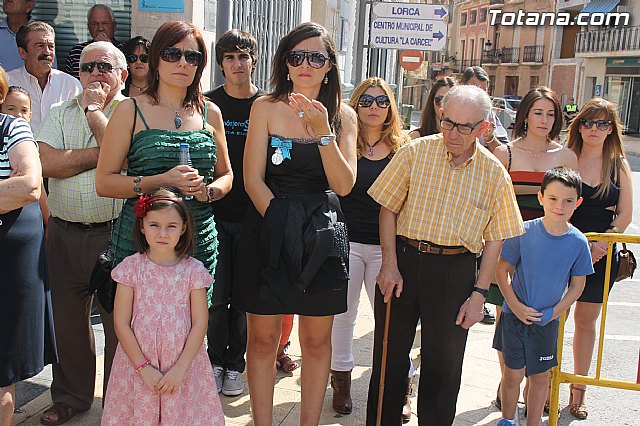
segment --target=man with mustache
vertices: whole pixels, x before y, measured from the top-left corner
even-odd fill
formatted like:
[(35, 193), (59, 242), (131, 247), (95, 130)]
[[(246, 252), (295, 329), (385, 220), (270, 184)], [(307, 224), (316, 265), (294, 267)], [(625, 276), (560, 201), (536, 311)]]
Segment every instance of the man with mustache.
[(55, 35), (54, 30), (48, 23), (33, 21), (21, 27), (16, 36), (16, 42), (20, 56), (24, 62), (23, 66), (8, 73), (10, 85), (23, 87), (29, 92), (32, 103), (31, 107), (32, 111), (31, 125), (33, 132), (37, 133), (41, 124), (49, 113), (52, 105), (73, 98), (83, 90), (79, 81), (65, 73), (52, 68), (55, 57)]
[[(0, 46), (3, 46), (0, 50), (0, 64), (6, 72), (11, 71), (22, 66), (21, 58), (16, 47), (16, 34), (21, 27), (32, 20), (31, 13), (35, 5), (35, 0), (4, 0), (2, 5), (3, 11), (6, 15), (6, 19), (0, 19)], [(53, 69), (58, 67), (54, 57)]]
[(67, 55), (66, 64), (64, 71), (69, 74), (78, 79), (80, 78), (79, 73), (79, 62), (81, 53), (85, 47), (91, 43), (99, 41), (105, 41), (113, 43), (120, 49), (122, 48), (122, 43), (118, 42), (115, 38), (116, 23), (114, 13), (112, 9), (106, 5), (102, 4), (95, 4), (89, 10), (87, 15), (88, 23), (88, 30), (92, 38), (91, 40), (77, 44), (71, 48)]

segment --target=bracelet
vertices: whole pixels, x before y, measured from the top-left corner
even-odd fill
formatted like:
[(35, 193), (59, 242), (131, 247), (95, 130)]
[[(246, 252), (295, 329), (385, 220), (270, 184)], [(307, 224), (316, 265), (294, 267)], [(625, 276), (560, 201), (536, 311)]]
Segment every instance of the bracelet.
[(614, 225), (610, 225), (607, 229), (613, 231), (615, 233), (622, 233), (619, 227), (618, 227)]
[(140, 186), (142, 176), (137, 176), (133, 178), (133, 185), (134, 183), (133, 189), (134, 193), (135, 193), (138, 195), (143, 195), (143, 192)]
[(212, 186), (208, 186), (210, 187), (206, 187), (207, 195), (207, 202), (210, 203), (214, 202), (215, 200), (216, 192), (216, 188)]
[(147, 359), (146, 359), (142, 362), (136, 367), (135, 368), (136, 373), (140, 373), (141, 370), (146, 366), (151, 364), (151, 362)]

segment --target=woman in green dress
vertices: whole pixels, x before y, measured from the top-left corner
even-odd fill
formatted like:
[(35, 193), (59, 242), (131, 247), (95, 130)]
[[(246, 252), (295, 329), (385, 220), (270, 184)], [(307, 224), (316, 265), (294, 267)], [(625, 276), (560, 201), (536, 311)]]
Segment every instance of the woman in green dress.
[[(200, 79), (207, 60), (206, 46), (201, 34), (193, 24), (181, 21), (168, 21), (160, 27), (153, 38), (149, 53), (148, 89), (134, 100), (122, 101), (111, 118), (102, 141), (96, 176), (97, 195), (125, 199), (121, 215), (115, 225), (112, 240), (112, 251), (117, 262), (135, 252), (131, 236), (134, 217), (133, 204), (140, 194), (152, 192), (163, 186), (175, 187), (182, 192), (191, 211), (194, 219), (197, 244), (195, 255), (213, 275), (215, 268), (217, 249), (216, 231), (209, 203), (223, 197), (231, 189), (232, 173), (228, 155), (222, 118), (219, 108), (210, 102), (205, 103), (200, 88)], [(189, 144), (192, 165), (179, 165), (180, 144)], [(120, 172), (126, 168), (126, 175)]]

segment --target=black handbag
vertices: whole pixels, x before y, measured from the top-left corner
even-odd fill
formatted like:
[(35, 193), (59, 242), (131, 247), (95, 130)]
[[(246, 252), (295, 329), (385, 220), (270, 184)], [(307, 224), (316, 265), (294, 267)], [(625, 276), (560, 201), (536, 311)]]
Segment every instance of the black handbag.
[[(116, 292), (117, 288), (117, 283), (111, 278), (111, 273), (115, 265), (115, 259), (112, 250), (113, 227), (115, 219), (113, 219), (110, 226), (111, 230), (109, 241), (109, 245), (107, 249), (99, 253), (89, 283), (89, 295), (97, 295), (98, 301), (105, 311), (109, 313), (113, 312)], [(137, 105), (136, 100), (132, 98), (134, 105), (134, 115), (133, 126), (131, 136), (131, 147), (133, 143), (133, 135), (135, 131), (137, 116)], [(113, 202), (112, 217), (115, 216), (115, 205), (116, 201), (114, 198)], [(122, 223), (120, 220), (119, 235), (121, 231)]]

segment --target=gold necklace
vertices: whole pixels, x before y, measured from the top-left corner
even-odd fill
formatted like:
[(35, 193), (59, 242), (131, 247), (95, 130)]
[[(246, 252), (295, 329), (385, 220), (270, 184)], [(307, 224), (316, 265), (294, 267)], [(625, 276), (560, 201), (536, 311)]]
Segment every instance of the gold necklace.
[[(515, 147), (524, 151), (530, 155), (535, 158), (541, 158), (542, 156), (543, 155), (548, 153), (554, 149), (548, 147), (542, 151), (535, 151), (523, 146), (517, 145), (512, 145)], [(551, 141), (547, 139), (547, 145), (549, 145)], [(524, 140), (520, 140), (523, 142), (524, 144)]]

